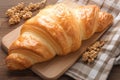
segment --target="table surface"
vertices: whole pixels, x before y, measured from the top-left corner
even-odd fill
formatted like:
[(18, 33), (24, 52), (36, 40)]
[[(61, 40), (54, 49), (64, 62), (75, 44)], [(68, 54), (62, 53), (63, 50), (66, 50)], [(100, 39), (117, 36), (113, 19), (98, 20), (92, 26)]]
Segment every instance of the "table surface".
[[(0, 80), (9, 80), (7, 79), (12, 80), (42, 80), (42, 79), (30, 70), (29, 69), (22, 71), (9, 71), (6, 66), (5, 63), (5, 58), (7, 55), (7, 53), (3, 51), (2, 47), (1, 46), (1, 42), (0, 44)], [(5, 11), (12, 6), (13, 6), (22, 1), (26, 3), (26, 4), (30, 2), (38, 2), (41, 0), (0, 0), (0, 43), (1, 41), (3, 36), (4, 36), (8, 33), (16, 28), (21, 25), (24, 21), (20, 21), (22, 22), (16, 25), (10, 26), (8, 23), (8, 18), (6, 18)], [(116, 66), (113, 66), (113, 67), (108, 77), (108, 80), (120, 80), (120, 65)], [(61, 76), (58, 80), (73, 80), (73, 79), (65, 75)], [(47, 3), (48, 4), (52, 4), (56, 3), (57, 0), (48, 0)]]

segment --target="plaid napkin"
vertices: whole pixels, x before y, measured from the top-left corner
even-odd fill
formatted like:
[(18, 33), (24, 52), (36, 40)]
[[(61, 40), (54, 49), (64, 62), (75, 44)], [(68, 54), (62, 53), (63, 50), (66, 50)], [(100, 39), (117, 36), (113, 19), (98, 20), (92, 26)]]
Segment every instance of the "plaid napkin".
[[(114, 17), (114, 23), (108, 31), (102, 36), (100, 40), (107, 41), (107, 43), (103, 46), (101, 51), (99, 53), (97, 59), (96, 59), (94, 64), (89, 64), (91, 65), (85, 64), (81, 61), (81, 57), (65, 74), (69, 76), (70, 76), (75, 79), (80, 80), (106, 80), (109, 73), (114, 63), (115, 64), (120, 64), (120, 44), (119, 46), (120, 42), (120, 0), (68, 0), (71, 1), (75, 2), (80, 5), (94, 4), (98, 5), (101, 9), (103, 11), (105, 11), (111, 13)], [(61, 2), (66, 0), (58, 0), (58, 2)]]

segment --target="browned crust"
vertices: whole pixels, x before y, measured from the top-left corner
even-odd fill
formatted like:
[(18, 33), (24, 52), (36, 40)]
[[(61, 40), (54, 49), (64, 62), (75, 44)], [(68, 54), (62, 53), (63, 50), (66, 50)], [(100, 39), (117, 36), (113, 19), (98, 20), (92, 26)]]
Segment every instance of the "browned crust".
[[(78, 12), (76, 12), (79, 16), (80, 17), (78, 21), (74, 12), (75, 11), (73, 8), (73, 10), (67, 7), (66, 5), (62, 4), (56, 4), (56, 5), (49, 7), (46, 8), (39, 13), (34, 17), (30, 19), (24, 23), (22, 29), (21, 28), (21, 33), (19, 37), (11, 46), (9, 50), (9, 55), (6, 59), (6, 61), (8, 68), (13, 69), (11, 70), (21, 69), (19, 70), (27, 68), (35, 64), (36, 63), (46, 61), (52, 58), (56, 55), (65, 55), (70, 53), (71, 52), (75, 51), (80, 48), (81, 44), (81, 40), (84, 40), (90, 38), (95, 32), (99, 32), (105, 29), (110, 24), (113, 22), (113, 18), (111, 14), (104, 12), (100, 12), (99, 8), (97, 6), (93, 5), (85, 6), (77, 8), (78, 10)], [(37, 33), (35, 34), (28, 35), (22, 36), (22, 35), (26, 33), (23, 33), (28, 31), (30, 31), (30, 33)], [(38, 40), (35, 35), (40, 36), (41, 36), (42, 40)], [(80, 20), (81, 21), (81, 23), (79, 22)]]

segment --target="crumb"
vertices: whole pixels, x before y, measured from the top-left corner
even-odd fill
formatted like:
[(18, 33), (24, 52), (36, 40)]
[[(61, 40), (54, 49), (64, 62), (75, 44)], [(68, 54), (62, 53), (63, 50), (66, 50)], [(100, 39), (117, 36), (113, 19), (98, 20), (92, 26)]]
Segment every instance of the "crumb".
[(89, 63), (87, 64), (94, 62), (95, 58), (96, 59), (99, 52), (102, 47), (105, 43), (105, 41), (98, 41), (94, 43), (94, 44), (87, 48), (87, 50), (83, 53), (82, 57), (82, 61), (85, 62)]
[(32, 12), (30, 11), (28, 12), (26, 12), (22, 17), (23, 19), (27, 19), (32, 17)]
[(16, 24), (20, 22), (20, 17), (17, 15), (12, 16), (9, 20), (9, 24), (13, 24), (11, 25)]
[(35, 11), (39, 9), (44, 7), (46, 2), (46, 0), (44, 0), (38, 3), (33, 4), (35, 3), (29, 3), (29, 5), (27, 6), (30, 11)]
[(23, 2), (19, 3), (17, 4), (19, 5), (14, 6), (6, 11), (6, 13), (5, 13), (9, 19), (9, 24), (15, 24), (20, 22), (22, 18), (23, 19), (25, 20), (31, 18), (34, 11), (38, 10), (39, 9), (44, 7), (46, 3), (47, 0), (42, 0), (41, 2), (37, 3), (29, 3), (28, 6), (25, 6)]
[(18, 5), (11, 8), (7, 10), (5, 14), (9, 17), (13, 16), (14, 14), (20, 12), (21, 8), (22, 10), (24, 6), (24, 3), (22, 2), (20, 3), (18, 3)]

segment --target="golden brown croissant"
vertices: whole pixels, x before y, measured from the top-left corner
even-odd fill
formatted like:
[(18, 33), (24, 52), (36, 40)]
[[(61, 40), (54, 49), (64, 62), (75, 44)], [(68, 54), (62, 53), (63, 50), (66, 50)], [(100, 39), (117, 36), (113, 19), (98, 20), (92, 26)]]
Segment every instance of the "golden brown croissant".
[(60, 3), (52, 6), (49, 6), (39, 12), (37, 15), (30, 19), (25, 22), (22, 26), (21, 32), (20, 35), (17, 40), (13, 42), (9, 49), (9, 54), (6, 59), (6, 62), (9, 69), (14, 70), (20, 70), (28, 68), (36, 63), (43, 62), (51, 59), (57, 55), (66, 55), (70, 53), (75, 51), (80, 48), (82, 40), (85, 40), (91, 37), (95, 32), (99, 32), (104, 30), (109, 25), (113, 22), (113, 16), (110, 14), (105, 12), (101, 12), (99, 8), (97, 6), (93, 5), (85, 6), (81, 6), (74, 8), (70, 8), (64, 4)]

